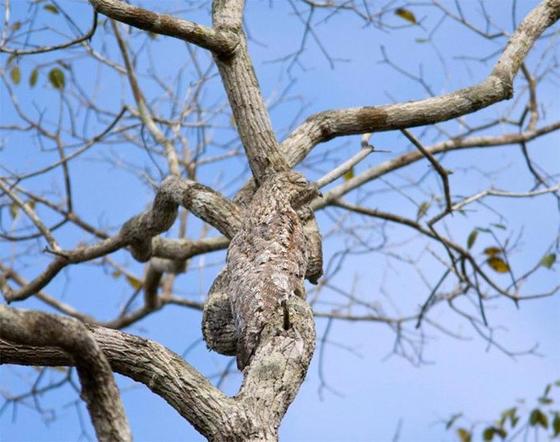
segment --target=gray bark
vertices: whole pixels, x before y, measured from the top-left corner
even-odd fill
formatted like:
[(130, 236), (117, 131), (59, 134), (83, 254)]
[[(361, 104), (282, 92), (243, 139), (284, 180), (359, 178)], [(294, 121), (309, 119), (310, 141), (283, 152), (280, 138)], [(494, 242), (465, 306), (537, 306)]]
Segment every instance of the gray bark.
[[(92, 419), (100, 440), (127, 440), (131, 439), (111, 370), (141, 382), (166, 401), (207, 438), (219, 441), (276, 440), (278, 427), (306, 375), (315, 347), (315, 331), (312, 310), (305, 300), (304, 277), (315, 282), (322, 272), (321, 239), (309, 204), (318, 191), (290, 168), (302, 160), (317, 144), (339, 136), (431, 124), (470, 113), (512, 96), (512, 81), (533, 43), (560, 15), (560, 0), (545, 0), (528, 14), (511, 38), (500, 59), (488, 77), (479, 84), (443, 96), (393, 105), (325, 111), (310, 117), (281, 144), (276, 140), (251, 61), (242, 27), (243, 0), (213, 0), (213, 28), (142, 9), (117, 0), (89, 0), (98, 12), (133, 26), (182, 39), (212, 51), (221, 76), (256, 185), (247, 185), (234, 203), (199, 183), (172, 176), (163, 182), (150, 209), (126, 222), (118, 234), (96, 245), (58, 252), (57, 257), (42, 274), (16, 292), (3, 284), (6, 301), (22, 300), (40, 291), (63, 267), (99, 257), (128, 246), (136, 260), (145, 261), (154, 257), (185, 260), (194, 254), (229, 246), (226, 266), (212, 287), (203, 317), (203, 334), (209, 347), (223, 354), (235, 356), (245, 379), (237, 396), (228, 398), (181, 358), (157, 343), (107, 328), (39, 313), (23, 312), (0, 306), (0, 362), (27, 365), (76, 365)], [(219, 230), (226, 237), (200, 241), (172, 241), (156, 237), (174, 224), (179, 204)], [(349, 189), (384, 172), (382, 168), (365, 177), (348, 180), (343, 190), (311, 205), (312, 210), (322, 207)], [(165, 263), (154, 261), (154, 273), (172, 270)], [(414, 161), (421, 156), (415, 151), (400, 161)]]

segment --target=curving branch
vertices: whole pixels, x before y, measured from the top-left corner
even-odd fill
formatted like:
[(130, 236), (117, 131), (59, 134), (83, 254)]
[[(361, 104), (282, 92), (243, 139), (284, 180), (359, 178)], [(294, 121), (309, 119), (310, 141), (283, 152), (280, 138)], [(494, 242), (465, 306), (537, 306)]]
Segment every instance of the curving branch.
[(97, 12), (115, 20), (122, 22), (134, 27), (156, 33), (166, 35), (189, 42), (218, 54), (225, 56), (233, 52), (239, 42), (236, 35), (226, 30), (215, 29), (200, 25), (191, 21), (164, 14), (159, 14), (143, 8), (133, 6), (121, 0), (88, 0)]
[[(76, 365), (82, 388), (82, 397), (86, 404), (99, 441), (132, 441), (131, 434), (111, 368), (100, 347), (84, 324), (78, 320), (71, 318), (66, 318), (35, 311), (20, 311), (0, 305), (0, 338), (14, 344), (27, 346), (32, 345), (41, 349), (47, 347), (60, 349), (66, 359), (71, 355), (72, 365)], [(0, 363), (4, 363), (4, 351), (1, 351)]]
[[(79, 325), (82, 329), (86, 329), (114, 371), (143, 384), (165, 400), (202, 433), (208, 436), (219, 434), (222, 425), (231, 420), (233, 402), (217, 389), (203, 376), (180, 357), (160, 344), (122, 332), (95, 325)], [(2, 326), (0, 334), (0, 364), (38, 365), (45, 366), (73, 366), (77, 362), (54, 344), (51, 336), (44, 334), (44, 329), (29, 335), (29, 339), (16, 342), (12, 337), (6, 336), (1, 313), (0, 322)], [(52, 321), (69, 321), (69, 320), (45, 314)], [(0, 306), (0, 312), (8, 308)], [(32, 315), (45, 315), (38, 312)]]
[(67, 48), (74, 45), (84, 42), (91, 39), (95, 33), (97, 28), (98, 20), (98, 15), (96, 11), (94, 11), (93, 16), (93, 22), (88, 32), (81, 36), (75, 39), (58, 45), (44, 46), (36, 48), (30, 49), (14, 49), (3, 46), (0, 45), (0, 53), (7, 53), (16, 56), (39, 54), (56, 51)]
[(513, 96), (513, 80), (534, 43), (546, 29), (556, 22), (560, 16), (560, 0), (545, 0), (530, 12), (516, 30), (489, 76), (479, 84), (444, 95), (417, 101), (373, 107), (364, 107), (325, 111), (311, 116), (300, 126), (294, 130), (282, 144), (282, 149), (291, 165), (300, 161), (318, 144), (342, 136), (407, 128), (441, 122), (477, 111)]
[[(26, 299), (46, 286), (65, 266), (91, 260), (108, 254), (130, 245), (131, 252), (135, 259), (144, 262), (152, 257), (152, 239), (157, 235), (168, 230), (176, 219), (178, 205), (181, 205), (203, 220), (216, 228), (230, 239), (239, 228), (240, 222), (239, 210), (236, 205), (212, 189), (199, 183), (193, 181), (170, 176), (163, 181), (156, 195), (152, 208), (128, 220), (117, 235), (94, 245), (81, 247), (70, 251), (56, 251), (57, 258), (49, 264), (41, 274), (17, 291), (13, 291), (6, 283), (2, 289), (7, 302), (20, 301)], [(203, 253), (210, 248), (220, 246), (210, 243), (210, 245), (200, 245), (194, 248), (195, 253)]]

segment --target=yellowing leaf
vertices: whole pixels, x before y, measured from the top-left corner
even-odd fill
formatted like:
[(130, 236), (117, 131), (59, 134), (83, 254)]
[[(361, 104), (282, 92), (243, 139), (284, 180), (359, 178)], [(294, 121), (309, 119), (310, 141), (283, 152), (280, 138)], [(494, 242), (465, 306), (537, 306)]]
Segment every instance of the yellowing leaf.
[(126, 279), (129, 284), (136, 290), (138, 290), (142, 288), (142, 282), (136, 278), (132, 276), (127, 276)]
[(471, 432), (463, 428), (458, 428), (457, 431), (459, 438), (461, 442), (471, 442), (472, 438)]
[(508, 264), (501, 258), (497, 256), (490, 256), (487, 260), (488, 265), (495, 271), (499, 273), (506, 273), (510, 270)]
[(64, 74), (62, 70), (58, 68), (54, 68), (49, 72), (48, 77), (50, 82), (55, 89), (57, 89), (61, 90), (64, 88), (65, 84), (65, 78)]
[(122, 274), (122, 272), (121, 271), (117, 269), (118, 270), (114, 270), (111, 275), (114, 279), (118, 279)]
[(426, 202), (422, 202), (418, 208), (417, 213), (417, 220), (421, 219), (424, 215), (425, 216), (430, 206), (430, 202), (424, 201)]
[(30, 209), (33, 210), (35, 209), (36, 204), (35, 200), (28, 200), (24, 205)]
[(12, 31), (16, 32), (20, 29), (22, 25), (20, 21), (15, 21), (11, 26)]
[(352, 167), (349, 171), (348, 171), (343, 175), (344, 181), (348, 181), (354, 177), (354, 171)]
[(11, 70), (10, 73), (10, 77), (12, 81), (15, 85), (18, 85), (20, 83), (21, 79), (21, 72), (19, 67), (18, 66), (14, 66)]
[(404, 8), (397, 8), (395, 11), (395, 15), (396, 15), (409, 22), (413, 24), (417, 23), (415, 15), (409, 10)]
[(495, 256), (501, 253), (502, 253), (502, 249), (497, 247), (488, 247), (484, 249), (483, 253), (488, 256)]
[(36, 85), (38, 78), (39, 71), (36, 67), (31, 73), (30, 77), (29, 78), (29, 85), (30, 87), (34, 87)]
[(546, 255), (542, 258), (540, 262), (540, 266), (550, 269), (551, 269), (554, 264), (556, 260), (556, 254), (552, 253), (547, 255)]

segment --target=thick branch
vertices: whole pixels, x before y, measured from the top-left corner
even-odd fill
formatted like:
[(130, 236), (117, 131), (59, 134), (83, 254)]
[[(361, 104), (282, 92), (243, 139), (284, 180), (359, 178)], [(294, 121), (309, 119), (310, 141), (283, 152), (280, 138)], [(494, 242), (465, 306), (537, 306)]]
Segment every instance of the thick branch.
[[(8, 302), (25, 299), (38, 291), (48, 284), (66, 265), (79, 263), (97, 258), (106, 255), (126, 246), (130, 246), (132, 255), (139, 261), (147, 261), (152, 255), (152, 241), (155, 236), (168, 230), (176, 219), (178, 205), (181, 205), (203, 220), (215, 227), (222, 233), (231, 238), (239, 228), (240, 220), (239, 211), (236, 205), (220, 194), (208, 187), (190, 180), (183, 180), (172, 176), (165, 179), (158, 190), (151, 209), (128, 220), (117, 235), (98, 244), (83, 247), (70, 251), (64, 251), (57, 253), (57, 258), (48, 265), (47, 269), (28, 284), (15, 292), (5, 285), (3, 289), (5, 298)], [(205, 245), (201, 245), (200, 251), (205, 251)], [(211, 249), (217, 245), (210, 244)]]
[[(20, 311), (4, 306), (0, 306), (0, 337), (13, 343), (24, 345), (32, 345), (38, 347), (57, 347), (70, 355), (77, 368), (82, 387), (82, 397), (86, 403), (99, 441), (131, 441), (131, 435), (118, 390), (109, 363), (97, 343), (82, 322), (75, 319), (59, 317), (40, 312), (26, 311)], [(4, 350), (2, 356), (0, 362), (4, 362)]]
[(376, 107), (365, 107), (326, 111), (311, 116), (282, 143), (282, 149), (290, 164), (300, 162), (315, 145), (339, 136), (393, 130), (436, 123), (465, 115), (512, 97), (513, 91), (513, 79), (519, 70), (523, 61), (534, 43), (547, 28), (557, 21), (560, 15), (560, 0), (545, 0), (528, 14), (509, 41), (502, 55), (489, 76), (479, 84), (437, 97), (422, 100)]
[(233, 113), (239, 135), (245, 149), (249, 163), (254, 177), (258, 183), (262, 182), (268, 171), (281, 172), (289, 169), (280, 151), (260, 89), (250, 57), (248, 52), (246, 38), (242, 29), (242, 15), (244, 4), (244, 0), (215, 0), (213, 6), (213, 20), (217, 29), (227, 29), (239, 36), (239, 44), (235, 52), (226, 58), (218, 56), (215, 58)]
[(217, 54), (224, 55), (230, 54), (238, 44), (238, 37), (233, 33), (223, 30), (218, 30), (200, 25), (194, 22), (164, 14), (160, 14), (138, 7), (133, 6), (121, 0), (88, 0), (96, 11), (113, 19), (150, 32), (166, 35), (192, 43), (209, 50)]
[[(145, 385), (165, 400), (195, 427), (200, 433), (210, 436), (220, 433), (222, 423), (231, 420), (233, 401), (225, 396), (204, 377), (177, 355), (166, 348), (152, 341), (100, 326), (88, 325), (89, 330), (114, 371)], [(61, 366), (74, 365), (74, 361), (63, 352), (53, 346), (47, 347), (39, 346), (37, 340), (20, 345), (0, 339), (0, 364), (9, 363), (23, 365)]]
[(263, 331), (261, 339), (265, 344), (259, 347), (246, 371), (243, 384), (237, 397), (245, 407), (260, 418), (264, 422), (268, 422), (274, 429), (278, 427), (289, 406), (295, 398), (301, 384), (305, 378), (307, 370), (315, 349), (315, 325), (312, 311), (309, 305), (304, 299), (293, 297), (287, 301), (286, 309), (289, 316), (289, 329), (278, 332), (278, 324), (269, 324)]

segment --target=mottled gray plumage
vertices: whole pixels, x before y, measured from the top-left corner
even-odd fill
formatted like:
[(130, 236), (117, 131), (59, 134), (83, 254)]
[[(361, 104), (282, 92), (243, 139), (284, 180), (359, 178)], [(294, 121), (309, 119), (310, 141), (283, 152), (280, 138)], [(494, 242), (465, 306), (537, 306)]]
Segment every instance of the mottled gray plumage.
[(212, 319), (214, 305), (218, 305), (226, 293), (230, 302), (233, 321), (235, 328), (237, 363), (240, 370), (248, 365), (257, 346), (265, 325), (277, 323), (279, 328), (289, 325), (289, 318), (284, 317), (285, 311), (282, 306), (282, 301), (292, 296), (304, 297), (304, 281), (307, 265), (307, 248), (303, 225), (297, 212), (318, 194), (316, 187), (312, 185), (301, 175), (292, 171), (277, 174), (265, 180), (256, 192), (244, 215), (241, 228), (233, 238), (229, 246), (226, 267), (214, 285), (208, 298), (218, 301), (207, 309), (203, 323), (203, 330), (208, 346), (228, 354), (231, 350), (223, 345), (216, 345), (218, 337), (213, 335), (218, 322)]

